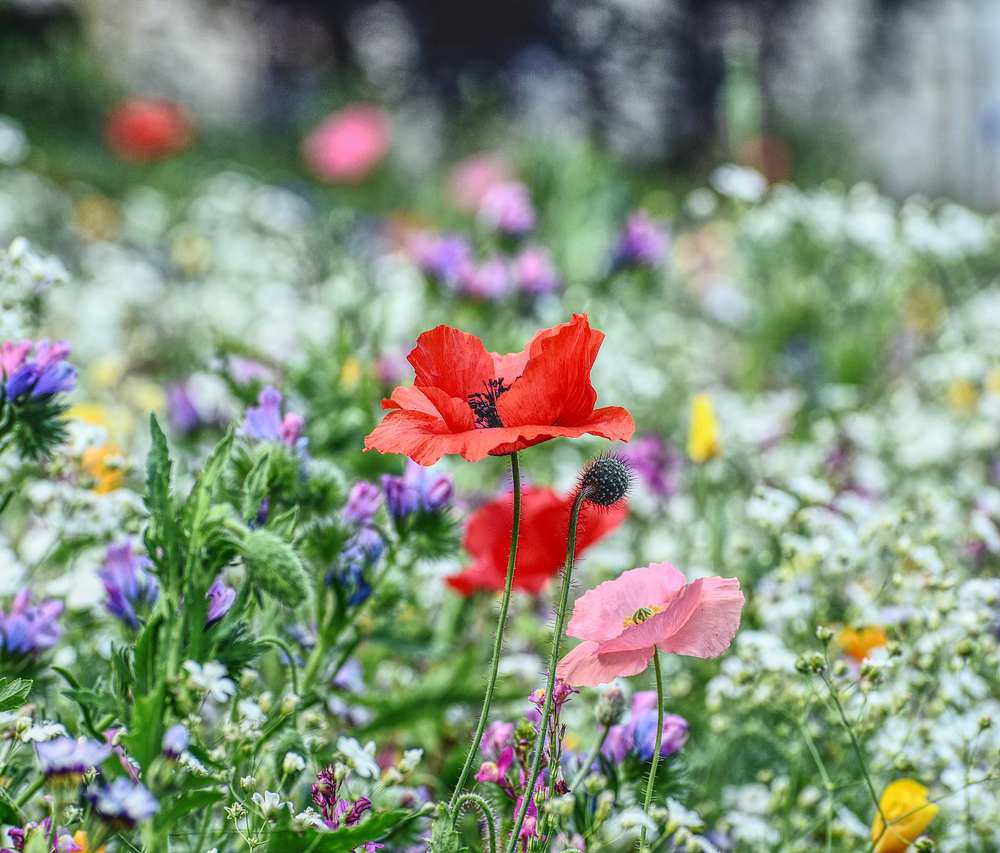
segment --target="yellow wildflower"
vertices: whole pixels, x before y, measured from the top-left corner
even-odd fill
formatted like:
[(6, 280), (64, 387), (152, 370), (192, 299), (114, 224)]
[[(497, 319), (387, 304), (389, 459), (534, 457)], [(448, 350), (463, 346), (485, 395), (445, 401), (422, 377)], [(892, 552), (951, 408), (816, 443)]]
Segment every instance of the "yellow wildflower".
[(696, 394), (691, 401), (691, 414), (687, 448), (689, 457), (695, 462), (701, 463), (720, 455), (721, 450), (719, 425), (711, 398), (706, 394)]
[(847, 655), (859, 662), (865, 659), (875, 649), (884, 647), (888, 639), (884, 630), (876, 626), (868, 626), (860, 629), (845, 628), (838, 636), (838, 642)]
[(880, 801), (881, 811), (888, 822), (888, 827), (884, 824), (880, 814), (876, 814), (871, 831), (871, 841), (875, 845), (873, 853), (905, 853), (912, 843), (922, 834), (939, 810), (937, 806), (927, 802), (927, 788), (911, 779), (899, 779), (887, 786)]

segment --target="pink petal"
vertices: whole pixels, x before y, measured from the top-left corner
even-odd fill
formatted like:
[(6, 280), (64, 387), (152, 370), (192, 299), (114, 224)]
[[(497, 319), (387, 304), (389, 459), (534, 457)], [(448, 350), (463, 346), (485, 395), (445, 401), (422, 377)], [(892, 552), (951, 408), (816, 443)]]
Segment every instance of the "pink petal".
[(684, 575), (667, 562), (663, 562), (625, 572), (616, 579), (608, 581), (585, 593), (577, 600), (567, 630), (569, 636), (599, 641), (609, 640), (623, 633), (623, 622), (639, 608), (654, 605), (662, 606), (675, 597), (685, 585)]
[(647, 648), (658, 646), (664, 648), (664, 642), (678, 632), (692, 618), (701, 602), (704, 579), (697, 579), (684, 587), (680, 594), (660, 613), (654, 615), (644, 622), (626, 628), (616, 637), (600, 643), (600, 654)]
[(656, 644), (665, 652), (702, 658), (717, 657), (728, 648), (741, 622), (741, 614), (745, 599), (736, 578), (711, 577), (704, 579), (700, 604), (687, 622), (669, 637)]
[(626, 651), (610, 654), (598, 654), (599, 644), (591, 641), (585, 641), (565, 655), (557, 666), (556, 674), (572, 686), (593, 686), (612, 681), (615, 677), (635, 675), (645, 670), (651, 660), (654, 649), (651, 645), (648, 649)]

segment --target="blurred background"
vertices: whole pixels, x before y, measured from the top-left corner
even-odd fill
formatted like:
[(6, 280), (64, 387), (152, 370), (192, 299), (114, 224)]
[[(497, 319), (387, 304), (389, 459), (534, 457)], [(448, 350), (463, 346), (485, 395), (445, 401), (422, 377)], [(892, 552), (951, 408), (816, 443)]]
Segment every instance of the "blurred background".
[(104, 122), (113, 105), (133, 95), (168, 99), (181, 107), (197, 132), (199, 156), (241, 160), (270, 178), (300, 169), (299, 141), (326, 113), (358, 100), (380, 103), (390, 114), (399, 168), (418, 174), (456, 152), (491, 145), (512, 134), (536, 140), (568, 135), (591, 138), (633, 167), (695, 178), (730, 160), (754, 167), (772, 182), (789, 179), (808, 185), (832, 176), (846, 180), (871, 179), (890, 195), (946, 195), (983, 210), (995, 210), (1000, 197), (1000, 2), (984, 0), (373, 0), (0, 0), (0, 114), (9, 117), (0, 134), (0, 163), (24, 160), (41, 172), (77, 176), (112, 191), (121, 168), (103, 152)]

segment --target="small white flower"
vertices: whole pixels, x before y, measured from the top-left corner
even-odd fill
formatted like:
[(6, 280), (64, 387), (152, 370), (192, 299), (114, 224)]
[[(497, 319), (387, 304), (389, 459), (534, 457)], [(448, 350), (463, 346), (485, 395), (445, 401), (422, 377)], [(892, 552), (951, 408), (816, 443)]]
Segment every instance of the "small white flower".
[(189, 688), (206, 692), (215, 701), (221, 703), (228, 701), (236, 692), (236, 684), (226, 676), (227, 669), (220, 663), (216, 661), (210, 661), (202, 665), (190, 660), (184, 663), (184, 668), (189, 674), (187, 682)]
[(404, 754), (398, 766), (401, 773), (405, 774), (411, 772), (421, 762), (424, 752), (422, 748), (415, 748), (404, 751)]
[(325, 830), (328, 828), (323, 819), (315, 810), (310, 807), (293, 817), (292, 826), (293, 830), (302, 831), (309, 829)]
[(280, 795), (277, 793), (266, 790), (262, 796), (260, 792), (255, 792), (251, 798), (260, 811), (263, 817), (269, 820), (276, 818), (283, 807), (288, 806), (289, 808), (292, 806), (291, 802), (280, 800)]
[(290, 774), (300, 772), (305, 769), (306, 765), (305, 759), (297, 753), (293, 752), (289, 752), (285, 754), (282, 764), (282, 769), (285, 774)]
[(237, 704), (237, 713), (246, 721), (256, 725), (264, 722), (266, 715), (263, 709), (257, 703), (250, 699), (240, 699)]
[(379, 768), (374, 759), (375, 743), (371, 740), (363, 749), (355, 738), (340, 736), (337, 742), (337, 748), (358, 775), (367, 778), (376, 778), (379, 774)]
[(68, 732), (62, 724), (54, 723), (41, 723), (30, 726), (20, 735), (22, 742), (44, 742), (60, 736), (68, 736)]

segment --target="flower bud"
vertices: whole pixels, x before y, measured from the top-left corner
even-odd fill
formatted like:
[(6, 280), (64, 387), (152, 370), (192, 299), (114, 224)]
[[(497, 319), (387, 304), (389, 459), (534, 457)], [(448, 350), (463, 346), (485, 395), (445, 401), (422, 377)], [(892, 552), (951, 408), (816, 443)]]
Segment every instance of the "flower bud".
[(604, 791), (598, 796), (594, 815), (595, 823), (603, 823), (610, 815), (615, 799), (613, 792), (609, 791)]
[(300, 702), (300, 697), (294, 694), (289, 694), (283, 698), (280, 707), (281, 713), (286, 716), (291, 715), (297, 708)]
[(598, 700), (595, 715), (598, 722), (606, 727), (616, 724), (621, 720), (625, 707), (625, 698), (622, 689), (613, 685), (602, 693)]
[(301, 604), (308, 596), (308, 576), (297, 554), (287, 542), (266, 529), (257, 529), (250, 532), (243, 541), (241, 549), (250, 581), (260, 590), (270, 595), (284, 605), (291, 607)]
[(591, 773), (584, 779), (583, 786), (585, 791), (591, 796), (595, 796), (606, 789), (609, 781), (602, 775), (598, 773)]
[(627, 465), (618, 456), (606, 455), (592, 461), (582, 473), (579, 484), (581, 490), (587, 490), (586, 501), (602, 507), (611, 507), (626, 497), (631, 484), (632, 475)]

